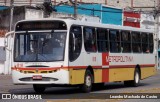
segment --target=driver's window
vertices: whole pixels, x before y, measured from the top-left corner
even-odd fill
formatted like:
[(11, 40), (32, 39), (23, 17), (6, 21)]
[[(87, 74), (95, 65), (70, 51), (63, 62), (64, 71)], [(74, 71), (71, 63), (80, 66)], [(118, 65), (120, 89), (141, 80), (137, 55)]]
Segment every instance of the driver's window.
[(70, 61), (75, 61), (73, 60), (77, 59), (80, 54), (82, 46), (82, 30), (80, 26), (72, 26), (70, 30), (70, 35), (69, 39), (70, 37), (69, 44), (69, 57)]

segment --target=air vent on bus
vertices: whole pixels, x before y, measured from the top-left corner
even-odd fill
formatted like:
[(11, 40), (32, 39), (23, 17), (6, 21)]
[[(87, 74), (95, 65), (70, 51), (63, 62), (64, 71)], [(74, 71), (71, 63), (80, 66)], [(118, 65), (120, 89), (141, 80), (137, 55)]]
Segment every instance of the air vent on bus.
[(21, 78), (18, 80), (23, 81), (57, 81), (59, 79), (55, 78), (43, 77), (42, 76), (42, 80), (33, 80), (33, 78), (32, 77), (28, 77), (26, 78)]

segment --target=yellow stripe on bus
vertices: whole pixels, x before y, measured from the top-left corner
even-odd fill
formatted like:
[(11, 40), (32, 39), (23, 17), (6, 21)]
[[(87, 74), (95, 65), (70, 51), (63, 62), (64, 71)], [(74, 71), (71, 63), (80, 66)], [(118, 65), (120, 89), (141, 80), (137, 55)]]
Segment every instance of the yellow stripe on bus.
[(148, 67), (144, 68), (141, 68), (141, 79), (144, 79), (151, 76), (156, 74), (156, 69), (153, 67)]
[(114, 69), (109, 69), (109, 82), (119, 81), (132, 80), (133, 80), (134, 74), (134, 68), (112, 68)]

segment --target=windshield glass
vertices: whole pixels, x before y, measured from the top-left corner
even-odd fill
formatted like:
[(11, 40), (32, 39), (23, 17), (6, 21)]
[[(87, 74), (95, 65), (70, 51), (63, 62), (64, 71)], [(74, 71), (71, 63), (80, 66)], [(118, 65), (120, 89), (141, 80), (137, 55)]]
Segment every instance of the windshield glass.
[(46, 62), (55, 61), (60, 61), (64, 60), (64, 52), (66, 37), (67, 32), (59, 30), (60, 31), (40, 32), (36, 32), (20, 33), (16, 33), (15, 38), (15, 43), (14, 56), (14, 60), (17, 61), (21, 62), (22, 61), (29, 62), (33, 62), (37, 61), (42, 62), (42, 61)]

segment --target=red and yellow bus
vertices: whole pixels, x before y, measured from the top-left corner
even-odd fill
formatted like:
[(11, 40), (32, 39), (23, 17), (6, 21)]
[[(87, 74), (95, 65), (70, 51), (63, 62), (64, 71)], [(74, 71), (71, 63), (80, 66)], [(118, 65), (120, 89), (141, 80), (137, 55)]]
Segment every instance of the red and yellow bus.
[(24, 20), (17, 23), (15, 27), (14, 37), (14, 46), (12, 50), (12, 76), (14, 84), (33, 84), (33, 87), (36, 92), (44, 92), (46, 87), (49, 85), (53, 86), (56, 85), (79, 85), (84, 92), (90, 92), (92, 88), (93, 84), (99, 83), (114, 82), (124, 82), (124, 85), (129, 86), (138, 86), (140, 81), (141, 80), (153, 75), (156, 73), (155, 64), (154, 43), (153, 31), (142, 29), (105, 24), (85, 22), (80, 21), (76, 20), (66, 19), (42, 19), (40, 20)]

